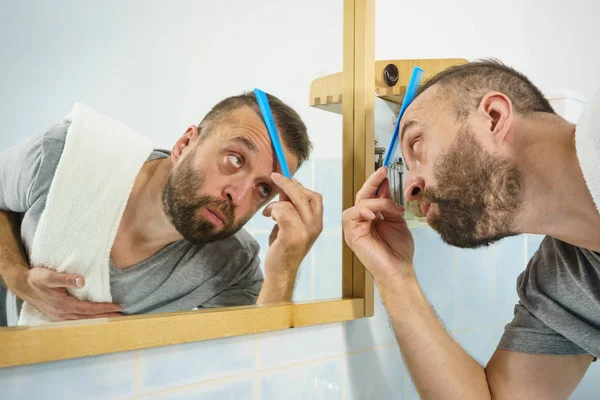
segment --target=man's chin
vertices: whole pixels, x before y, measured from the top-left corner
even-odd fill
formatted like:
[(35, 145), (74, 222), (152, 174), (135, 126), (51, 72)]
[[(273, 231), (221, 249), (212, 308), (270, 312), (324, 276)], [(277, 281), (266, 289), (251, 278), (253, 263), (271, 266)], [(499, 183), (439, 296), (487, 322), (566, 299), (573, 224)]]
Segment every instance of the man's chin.
[(451, 246), (466, 249), (475, 249), (489, 246), (507, 237), (518, 235), (515, 233), (507, 233), (499, 234), (492, 236), (481, 237), (477, 237), (465, 235), (456, 235), (455, 232), (451, 233), (443, 233), (434, 228), (440, 235), (444, 243), (445, 243)]

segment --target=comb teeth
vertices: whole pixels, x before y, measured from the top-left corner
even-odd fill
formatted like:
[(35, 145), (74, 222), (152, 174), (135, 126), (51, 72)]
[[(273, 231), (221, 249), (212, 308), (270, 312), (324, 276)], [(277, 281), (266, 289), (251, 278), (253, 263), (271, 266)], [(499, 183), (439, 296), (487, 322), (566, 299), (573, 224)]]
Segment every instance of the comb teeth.
[(409, 104), (413, 101), (416, 96), (416, 94), (421, 82), (423, 74), (423, 70), (419, 67), (415, 67), (415, 70), (413, 71), (414, 77), (412, 78), (410, 83), (411, 83), (407, 89), (405, 96), (409, 102)]

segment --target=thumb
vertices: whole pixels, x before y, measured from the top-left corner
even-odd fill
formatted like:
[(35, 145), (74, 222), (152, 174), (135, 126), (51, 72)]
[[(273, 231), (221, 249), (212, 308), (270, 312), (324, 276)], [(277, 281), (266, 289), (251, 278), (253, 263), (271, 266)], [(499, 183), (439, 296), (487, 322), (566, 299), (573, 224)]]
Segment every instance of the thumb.
[(47, 276), (47, 286), (55, 288), (63, 287), (75, 289), (83, 288), (85, 285), (85, 280), (82, 276), (75, 274), (65, 274), (53, 271)]

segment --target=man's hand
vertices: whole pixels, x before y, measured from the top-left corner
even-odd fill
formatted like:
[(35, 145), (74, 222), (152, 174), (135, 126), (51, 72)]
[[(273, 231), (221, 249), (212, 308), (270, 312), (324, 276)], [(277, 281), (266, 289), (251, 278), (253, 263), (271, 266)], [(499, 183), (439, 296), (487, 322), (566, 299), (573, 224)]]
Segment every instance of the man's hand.
[(294, 285), (298, 269), (301, 263), (322, 231), (323, 223), (323, 203), (321, 195), (305, 188), (297, 181), (288, 179), (277, 173), (272, 173), (273, 182), (281, 189), (280, 200), (267, 205), (263, 211), (263, 215), (270, 217), (277, 223), (271, 233), (269, 240), (270, 244), (265, 261), (265, 280), (258, 303), (286, 301), (291, 300)]
[(16, 213), (0, 210), (0, 276), (8, 289), (18, 297), (34, 306), (53, 320), (67, 320), (106, 317), (120, 316), (121, 306), (109, 303), (95, 303), (80, 301), (68, 293), (67, 288), (81, 288), (86, 284), (82, 276), (71, 274), (64, 274), (45, 268), (30, 268), (22, 247), (20, 236), (20, 216)]
[[(391, 196), (389, 182), (386, 177), (387, 169), (381, 168), (370, 176), (356, 196), (355, 206), (344, 211), (343, 216), (343, 228), (346, 242), (377, 281), (400, 274), (408, 268), (412, 268), (412, 264), (414, 253), (414, 241), (403, 216), (404, 208), (393, 201)], [(374, 195), (379, 187), (378, 194)]]
[(54, 321), (84, 319), (121, 316), (121, 306), (110, 303), (94, 303), (79, 300), (68, 293), (67, 288), (75, 289), (84, 287), (85, 283), (83, 277), (75, 274), (64, 274), (45, 268), (37, 267), (29, 270), (20, 283), (16, 295), (34, 306)]

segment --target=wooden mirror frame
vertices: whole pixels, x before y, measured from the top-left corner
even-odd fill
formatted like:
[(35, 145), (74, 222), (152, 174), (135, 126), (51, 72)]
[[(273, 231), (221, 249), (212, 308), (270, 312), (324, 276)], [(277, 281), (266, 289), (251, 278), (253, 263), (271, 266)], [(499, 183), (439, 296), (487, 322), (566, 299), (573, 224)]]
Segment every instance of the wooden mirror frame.
[[(56, 323), (38, 327), (0, 327), (0, 368), (112, 353), (278, 330), (358, 319), (373, 316), (373, 281), (358, 260), (344, 243), (342, 262), (342, 299), (337, 300), (258, 306), (233, 307), (159, 314), (152, 314)], [(344, 0), (343, 13), (343, 186), (342, 206), (345, 210), (353, 205), (355, 195), (369, 174), (373, 172), (374, 158), (374, 0)]]

